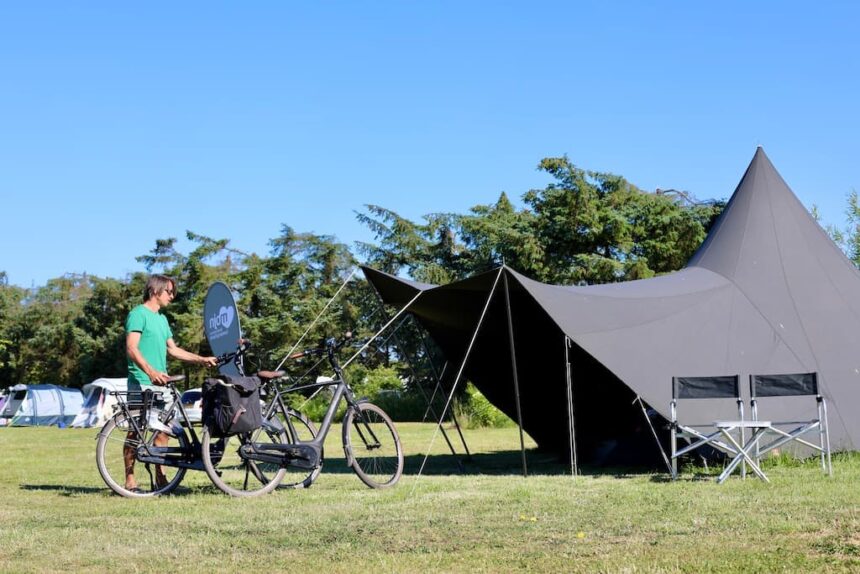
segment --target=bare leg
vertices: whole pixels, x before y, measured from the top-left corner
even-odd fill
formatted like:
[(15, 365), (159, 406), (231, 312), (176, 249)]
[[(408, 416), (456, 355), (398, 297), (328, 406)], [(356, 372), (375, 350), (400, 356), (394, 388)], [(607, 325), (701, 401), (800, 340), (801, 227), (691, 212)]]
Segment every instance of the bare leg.
[(137, 488), (136, 480), (134, 475), (135, 455), (136, 447), (133, 443), (137, 441), (138, 437), (137, 433), (130, 431), (128, 434), (123, 450), (123, 455), (125, 467), (125, 488), (129, 490)]
[[(159, 488), (165, 487), (168, 482), (163, 470), (162, 465), (155, 465), (156, 475), (156, 486)], [(154, 445), (157, 447), (165, 447), (168, 445), (169, 437), (166, 433), (160, 432), (154, 437)]]

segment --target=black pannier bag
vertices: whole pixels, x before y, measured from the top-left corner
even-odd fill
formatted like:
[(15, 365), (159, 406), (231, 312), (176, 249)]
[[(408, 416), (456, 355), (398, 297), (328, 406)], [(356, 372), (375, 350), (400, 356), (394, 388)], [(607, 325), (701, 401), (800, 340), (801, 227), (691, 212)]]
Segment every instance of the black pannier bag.
[(262, 426), (262, 416), (260, 398), (260, 381), (258, 377), (243, 377), (223, 375), (216, 378), (205, 379), (202, 389), (202, 420), (214, 437), (224, 437), (257, 429)]

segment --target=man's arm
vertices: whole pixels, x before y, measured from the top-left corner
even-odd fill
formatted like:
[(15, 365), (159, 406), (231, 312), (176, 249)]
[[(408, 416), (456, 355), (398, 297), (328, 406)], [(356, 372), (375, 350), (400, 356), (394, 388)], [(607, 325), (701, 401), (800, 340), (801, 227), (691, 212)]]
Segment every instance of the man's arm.
[(126, 349), (127, 355), (140, 369), (144, 371), (153, 383), (157, 385), (162, 385), (166, 383), (169, 378), (167, 374), (156, 371), (145, 359), (139, 349), (139, 342), (141, 337), (141, 333), (137, 331), (130, 331), (126, 337)]
[(215, 366), (217, 362), (216, 358), (212, 356), (204, 357), (185, 350), (176, 345), (172, 338), (167, 340), (167, 352), (170, 357), (184, 361), (193, 363), (204, 366)]

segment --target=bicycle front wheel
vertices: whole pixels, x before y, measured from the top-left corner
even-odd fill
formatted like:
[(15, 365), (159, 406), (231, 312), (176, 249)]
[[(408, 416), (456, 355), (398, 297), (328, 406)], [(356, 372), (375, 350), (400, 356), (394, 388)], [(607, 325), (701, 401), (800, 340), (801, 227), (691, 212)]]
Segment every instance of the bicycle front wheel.
[(280, 462), (256, 460), (248, 451), (262, 453), (277, 457), (282, 453), (266, 449), (267, 446), (287, 444), (287, 436), (281, 427), (264, 420), (264, 426), (256, 431), (223, 438), (213, 437), (206, 426), (203, 432), (201, 449), (205, 471), (214, 485), (227, 494), (238, 497), (256, 496), (270, 492), (275, 489), (284, 477), (285, 469)]
[[(175, 436), (145, 428), (136, 427), (121, 413), (116, 415), (104, 425), (98, 436), (96, 451), (96, 460), (99, 473), (108, 487), (121, 496), (133, 498), (147, 497), (169, 493), (179, 486), (187, 469), (171, 466), (139, 461), (138, 456), (146, 456), (146, 448), (140, 448), (144, 445), (149, 448), (149, 455), (178, 458), (187, 450), (187, 440), (181, 433)], [(138, 422), (133, 412), (134, 422)]]
[(382, 488), (394, 485), (399, 479), (402, 473), (404, 461), (399, 436), (392, 421), (384, 411), (375, 405), (364, 402), (349, 408), (343, 424), (343, 444), (347, 462), (362, 481), (371, 488)]

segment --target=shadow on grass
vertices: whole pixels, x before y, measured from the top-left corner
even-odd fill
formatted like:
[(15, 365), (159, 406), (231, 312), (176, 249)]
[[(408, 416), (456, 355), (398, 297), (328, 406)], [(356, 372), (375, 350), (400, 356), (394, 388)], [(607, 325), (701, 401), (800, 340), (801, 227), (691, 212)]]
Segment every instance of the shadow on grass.
[(23, 484), (19, 486), (22, 490), (33, 491), (54, 491), (63, 496), (70, 496), (83, 494), (104, 493), (107, 487), (89, 487), (54, 484)]
[[(119, 496), (112, 492), (107, 486), (95, 487), (74, 486), (54, 484), (23, 484), (19, 486), (21, 490), (31, 491), (56, 492), (58, 495), (68, 497), (79, 495), (90, 495), (94, 494)], [(189, 487), (181, 485), (167, 495), (161, 496), (185, 496), (197, 493), (203, 491), (219, 492), (213, 484)]]
[(719, 472), (702, 472), (694, 473), (691, 477), (682, 472), (680, 477), (676, 480), (672, 479), (671, 475), (667, 472), (663, 474), (655, 474), (648, 479), (653, 483), (691, 482), (714, 482), (719, 475)]
[[(450, 454), (429, 456), (421, 471), (421, 475), (430, 476), (463, 475), (468, 476), (523, 476), (522, 455), (518, 449), (488, 453), (455, 456)], [(554, 453), (531, 449), (526, 451), (526, 463), (529, 476), (571, 476), (570, 460), (564, 460)], [(20, 489), (30, 491), (53, 491), (62, 496), (93, 494), (105, 495), (111, 493), (107, 486), (97, 487), (62, 484), (21, 484)], [(638, 467), (603, 467), (587, 465), (579, 465), (579, 476), (610, 476), (620, 479), (631, 479), (655, 471)], [(321, 474), (353, 474), (352, 468), (346, 466), (343, 456), (326, 458)], [(424, 455), (417, 454), (405, 456), (403, 476), (417, 476), (424, 460)], [(187, 487), (181, 485), (168, 496), (185, 496), (206, 490), (217, 491), (213, 485)], [(671, 480), (668, 474), (651, 476), (652, 482), (667, 482)], [(702, 475), (702, 479), (712, 479), (714, 475)]]
[[(523, 476), (522, 454), (518, 449), (488, 453), (473, 454), (469, 457), (462, 455), (433, 455), (428, 457), (420, 474), (431, 476), (456, 475), (472, 475)], [(565, 460), (555, 453), (529, 449), (526, 453), (526, 467), (528, 476), (570, 476), (572, 472), (570, 460)], [(665, 472), (665, 469), (657, 469), (637, 467), (578, 465), (579, 476), (611, 476), (621, 479), (633, 478), (654, 472)], [(353, 473), (352, 469), (346, 466), (344, 458), (328, 458), (323, 468), (323, 473)], [(405, 457), (403, 475), (417, 475), (424, 460), (424, 455), (416, 454)]]

